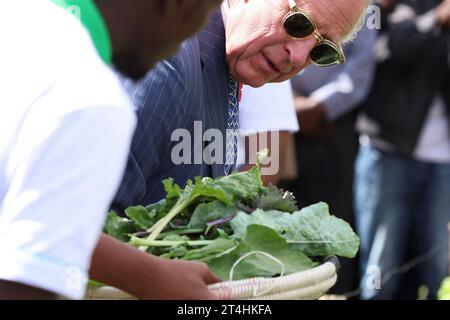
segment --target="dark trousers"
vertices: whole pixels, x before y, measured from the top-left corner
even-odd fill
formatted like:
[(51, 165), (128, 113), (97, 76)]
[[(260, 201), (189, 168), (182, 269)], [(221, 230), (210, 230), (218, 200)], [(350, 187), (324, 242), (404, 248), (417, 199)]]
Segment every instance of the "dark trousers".
[[(361, 146), (356, 163), (356, 184), (355, 203), (358, 231), (361, 238), (361, 279), (362, 299), (416, 299), (419, 286), (424, 285), (429, 289), (429, 299), (435, 299), (442, 280), (448, 273), (448, 241), (447, 224), (450, 220), (450, 163), (429, 163), (387, 152), (382, 151), (370, 146)], [(372, 286), (373, 266), (378, 269), (380, 281), (379, 287)]]

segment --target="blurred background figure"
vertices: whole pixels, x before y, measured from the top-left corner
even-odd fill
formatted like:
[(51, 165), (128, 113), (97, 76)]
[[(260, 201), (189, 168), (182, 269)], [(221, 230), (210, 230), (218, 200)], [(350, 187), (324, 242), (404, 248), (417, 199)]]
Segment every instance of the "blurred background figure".
[[(300, 132), (295, 136), (298, 177), (295, 181), (284, 182), (287, 188), (293, 191), (301, 208), (322, 201), (328, 203), (333, 214), (353, 224), (353, 169), (357, 148), (357, 136), (354, 129), (355, 117), (355, 110), (367, 96), (373, 76), (373, 45), (376, 38), (376, 31), (364, 27), (355, 41), (344, 47), (348, 63), (328, 68), (320, 68), (312, 65), (292, 80), (292, 85), (295, 95), (295, 105), (300, 125)], [(358, 287), (357, 263), (353, 261), (342, 259), (343, 266), (338, 282), (333, 292), (341, 294), (353, 290)]]
[(253, 88), (249, 86), (244, 86), (242, 90), (242, 99), (240, 103), (240, 112), (239, 116), (240, 130), (240, 135), (238, 143), (238, 151), (237, 162), (239, 170), (246, 170), (255, 165), (256, 161), (256, 152), (266, 148), (270, 150), (269, 160), (270, 162), (264, 165), (262, 170), (264, 183), (269, 184), (277, 185), (282, 178), (293, 175), (292, 161), (289, 161), (293, 155), (291, 151), (293, 143), (293, 133), (297, 132), (299, 128), (294, 106), (292, 89), (289, 81), (281, 83), (275, 83), (267, 84), (260, 88)]
[[(361, 281), (362, 299), (389, 299), (416, 298), (419, 284), (429, 288), (429, 298), (435, 298), (439, 284), (448, 272), (448, 250), (446, 226), (450, 218), (450, 146), (449, 123), (450, 100), (449, 75), (449, 38), (447, 29), (450, 21), (450, 1), (429, 0), (411, 1), (391, 1), (379, 1), (382, 9), (382, 29), (375, 46), (376, 58), (376, 75), (373, 87), (363, 112), (356, 123), (361, 136), (361, 147), (357, 158), (355, 180), (355, 204), (358, 232), (361, 237)], [(416, 263), (411, 278), (399, 272), (401, 267), (412, 258)]]

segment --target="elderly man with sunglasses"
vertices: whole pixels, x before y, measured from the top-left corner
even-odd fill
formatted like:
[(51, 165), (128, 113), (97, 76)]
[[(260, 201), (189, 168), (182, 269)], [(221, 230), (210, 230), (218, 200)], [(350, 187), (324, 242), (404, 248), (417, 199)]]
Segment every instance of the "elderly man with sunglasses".
[[(218, 10), (201, 33), (184, 43), (180, 51), (172, 58), (161, 63), (139, 82), (123, 79), (124, 86), (132, 98), (138, 115), (138, 126), (133, 142), (126, 172), (113, 206), (119, 212), (132, 205), (145, 205), (163, 198), (164, 190), (160, 180), (171, 177), (181, 185), (196, 176), (210, 176), (215, 177), (229, 174), (235, 167), (238, 120), (239, 83), (259, 87), (270, 82), (282, 82), (291, 78), (312, 62), (322, 66), (326, 66), (346, 62), (340, 45), (353, 37), (360, 26), (369, 0), (228, 0), (223, 3), (222, 10)], [(177, 148), (181, 142), (180, 131), (188, 134), (190, 139), (185, 139), (190, 148), (183, 153)], [(210, 137), (210, 128), (223, 133), (223, 141)], [(180, 157), (183, 161), (174, 161), (174, 155)], [(211, 155), (210, 150), (215, 147), (216, 152)], [(218, 160), (217, 153), (223, 156)]]
[(230, 1), (225, 20), (227, 45), (227, 61), (236, 79), (253, 86), (260, 86), (268, 82), (280, 82), (291, 78), (311, 62), (315, 63), (321, 66), (326, 66), (346, 62), (340, 45), (355, 36), (355, 29), (359, 28), (365, 8), (370, 1), (364, 0), (330, 0), (314, 1), (274, 0), (256, 1)]

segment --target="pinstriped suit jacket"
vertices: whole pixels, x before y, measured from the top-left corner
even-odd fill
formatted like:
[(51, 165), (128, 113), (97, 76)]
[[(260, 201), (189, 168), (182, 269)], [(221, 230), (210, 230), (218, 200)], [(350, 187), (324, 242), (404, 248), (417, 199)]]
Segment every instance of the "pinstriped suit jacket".
[(203, 131), (212, 128), (218, 128), (225, 138), (228, 112), (229, 70), (225, 58), (225, 38), (223, 22), (220, 11), (216, 11), (212, 17), (208, 26), (200, 33), (182, 44), (178, 53), (170, 59), (161, 62), (140, 81), (136, 82), (120, 77), (131, 99), (138, 115), (138, 124), (133, 140), (128, 163), (124, 177), (112, 207), (119, 212), (131, 205), (146, 205), (160, 200), (165, 194), (161, 181), (169, 177), (174, 178), (175, 182), (183, 186), (188, 179), (192, 179), (196, 176), (210, 176), (215, 177), (224, 175), (223, 164), (187, 164), (175, 165), (171, 159), (172, 148), (179, 142), (172, 142), (171, 137), (174, 130), (182, 128), (191, 132), (193, 151), (195, 147), (193, 143), (201, 143), (200, 147), (205, 147), (206, 143), (194, 140), (194, 121), (202, 121)]

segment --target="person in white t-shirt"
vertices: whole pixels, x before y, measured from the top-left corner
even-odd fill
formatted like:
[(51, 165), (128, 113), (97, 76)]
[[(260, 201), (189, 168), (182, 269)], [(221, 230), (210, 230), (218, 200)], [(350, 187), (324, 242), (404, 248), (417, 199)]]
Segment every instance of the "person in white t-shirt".
[[(127, 1), (74, 1), (54, 0), (59, 7), (47, 0), (12, 0), (3, 2), (0, 14), (0, 37), (2, 44), (0, 55), (0, 182), (0, 299), (52, 298), (57, 294), (70, 298), (78, 299), (83, 297), (89, 270), (91, 278), (124, 289), (139, 298), (211, 298), (206, 283), (218, 281), (203, 264), (166, 261), (148, 255), (104, 236), (98, 242), (106, 213), (122, 176), (136, 120), (128, 99), (107, 64), (114, 61), (120, 70), (131, 76), (143, 75), (159, 57), (173, 51), (177, 44), (201, 25), (206, 15), (219, 0), (208, 4), (189, 2), (187, 7), (168, 18), (172, 9), (165, 7), (158, 11), (153, 1), (140, 1), (131, 7)], [(199, 9), (193, 17), (185, 20), (186, 28), (178, 32), (156, 32), (155, 21), (162, 23), (159, 27), (169, 26), (182, 16), (189, 17), (189, 5)], [(156, 41), (143, 45), (141, 40), (152, 35)], [(80, 14), (80, 21), (71, 16), (64, 9)], [(91, 256), (98, 241), (91, 268)], [(184, 290), (179, 290), (179, 283), (184, 283)]]
[(249, 86), (244, 86), (242, 90), (242, 96), (240, 104), (240, 113), (239, 117), (240, 127), (240, 138), (238, 142), (238, 148), (237, 165), (240, 170), (244, 170), (256, 163), (256, 152), (265, 148), (270, 149), (268, 161), (263, 167), (262, 171), (265, 183), (277, 184), (280, 179), (280, 170), (285, 169), (282, 164), (285, 162), (291, 135), (299, 130), (299, 126), (295, 110), (292, 89), (289, 81), (281, 83), (271, 83), (259, 88), (253, 88)]

